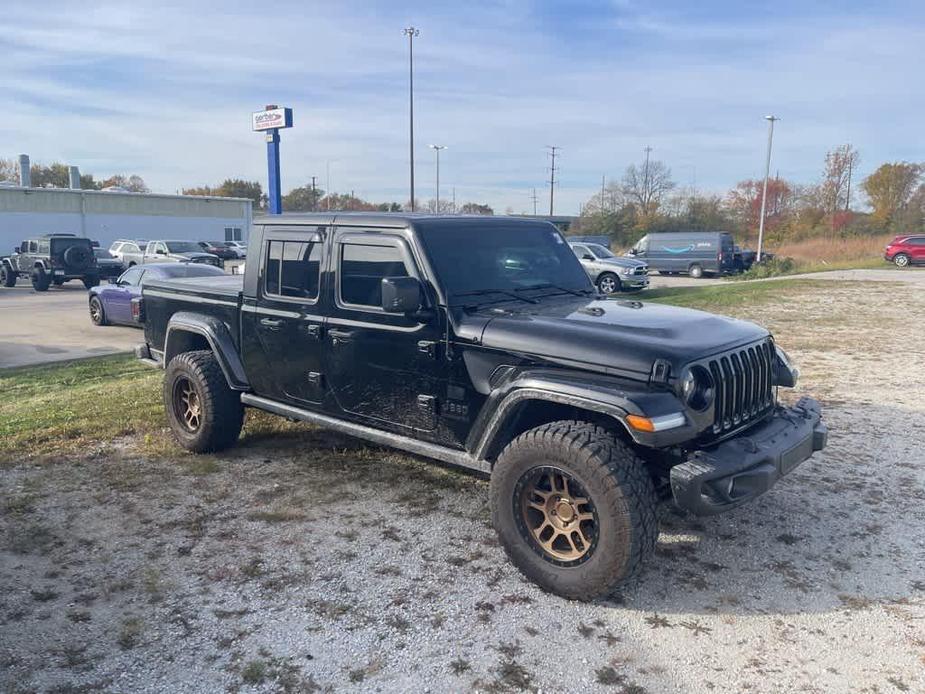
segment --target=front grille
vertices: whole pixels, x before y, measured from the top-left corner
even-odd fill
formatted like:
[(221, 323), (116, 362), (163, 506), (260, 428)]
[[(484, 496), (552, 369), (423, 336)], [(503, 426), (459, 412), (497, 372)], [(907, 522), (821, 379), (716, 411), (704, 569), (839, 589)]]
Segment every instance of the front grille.
[(712, 375), (715, 387), (715, 410), (713, 433), (720, 434), (733, 430), (748, 422), (761, 416), (773, 405), (772, 378), (772, 365), (775, 352), (772, 341), (768, 339), (756, 344), (729, 352), (708, 361), (707, 367)]
[(636, 268), (635, 269), (633, 274), (636, 275), (643, 275), (643, 276), (648, 274), (648, 266), (640, 266)]

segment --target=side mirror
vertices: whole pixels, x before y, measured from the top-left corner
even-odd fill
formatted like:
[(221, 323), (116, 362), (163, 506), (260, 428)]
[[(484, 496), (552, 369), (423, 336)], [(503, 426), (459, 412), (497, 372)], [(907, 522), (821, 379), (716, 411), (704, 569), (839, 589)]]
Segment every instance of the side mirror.
[(582, 260), (587, 260), (592, 261), (595, 259), (593, 255), (592, 255), (588, 253), (582, 255)]
[(155, 250), (155, 254), (160, 255), (166, 255), (166, 251), (164, 249), (160, 249), (160, 248)]
[(631, 248), (628, 252), (629, 255), (633, 255), (634, 256), (638, 254), (638, 250), (635, 248)]
[(423, 305), (423, 290), (421, 282), (415, 277), (386, 277), (381, 280), (381, 307), (385, 312), (408, 314), (420, 311)]

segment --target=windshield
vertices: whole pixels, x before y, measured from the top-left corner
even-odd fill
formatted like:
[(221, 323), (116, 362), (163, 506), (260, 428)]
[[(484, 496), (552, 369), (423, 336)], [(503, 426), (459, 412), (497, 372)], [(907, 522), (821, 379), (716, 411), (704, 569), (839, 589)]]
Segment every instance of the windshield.
[(96, 248), (94, 251), (94, 255), (99, 259), (112, 259), (113, 257), (108, 250)]
[[(483, 293), (489, 290), (508, 292), (542, 286), (550, 286), (568, 291), (588, 291), (592, 289), (587, 275), (570, 248), (556, 229), (545, 223), (528, 224), (498, 221), (496, 225), (456, 223), (418, 223), (417, 227), (426, 252), (451, 305), (469, 304), (473, 292)], [(469, 299), (460, 298), (469, 294)]]
[(179, 253), (202, 252), (203, 248), (196, 243), (192, 242), (186, 242), (168, 241), (166, 245), (170, 253)]
[(601, 245), (592, 243), (586, 245), (593, 255), (597, 258), (601, 259), (614, 257), (614, 253), (613, 253), (608, 249)]

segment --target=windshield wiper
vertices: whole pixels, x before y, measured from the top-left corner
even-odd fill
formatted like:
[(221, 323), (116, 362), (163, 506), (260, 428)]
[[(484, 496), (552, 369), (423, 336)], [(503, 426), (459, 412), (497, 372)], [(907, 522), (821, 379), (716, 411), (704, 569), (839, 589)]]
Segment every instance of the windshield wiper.
[(592, 290), (580, 290), (572, 289), (549, 283), (543, 283), (524, 287), (519, 287), (513, 290), (516, 292), (532, 290), (549, 289), (553, 289), (577, 296), (586, 296)]
[(500, 294), (516, 300), (534, 304), (538, 303), (537, 300), (527, 297), (523, 297), (513, 292), (499, 289), (482, 289), (480, 290), (476, 290), (458, 293), (451, 295), (453, 297), (476, 296), (480, 296), (492, 294)]

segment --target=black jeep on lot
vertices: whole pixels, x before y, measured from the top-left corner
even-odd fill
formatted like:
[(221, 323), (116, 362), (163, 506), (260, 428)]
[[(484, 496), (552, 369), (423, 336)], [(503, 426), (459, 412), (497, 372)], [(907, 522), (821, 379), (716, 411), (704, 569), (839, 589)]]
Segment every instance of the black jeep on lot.
[(18, 277), (31, 279), (33, 288), (37, 291), (46, 291), (52, 283), (59, 286), (65, 282), (76, 279), (82, 280), (88, 289), (100, 283), (100, 270), (94, 252), (93, 242), (89, 239), (76, 236), (72, 234), (48, 234), (23, 241), (10, 256), (0, 258), (0, 284), (6, 287), (14, 287)]
[(318, 214), (269, 217), (254, 222), (245, 275), (148, 282), (132, 311), (145, 325), (145, 343), (136, 348), (138, 358), (166, 369), (163, 392), (169, 425), (182, 446), (197, 452), (223, 449), (238, 440), (246, 406), (305, 421), (490, 475), (491, 519), (511, 560), (539, 586), (563, 596), (585, 600), (609, 592), (637, 571), (657, 539), (656, 505), (666, 499), (698, 515), (733, 509), (757, 497), (827, 443), (819, 405), (808, 397), (789, 408), (777, 403), (777, 386), (794, 387), (798, 373), (767, 331), (756, 325), (696, 311), (601, 296), (559, 232), (549, 223), (508, 218)]

